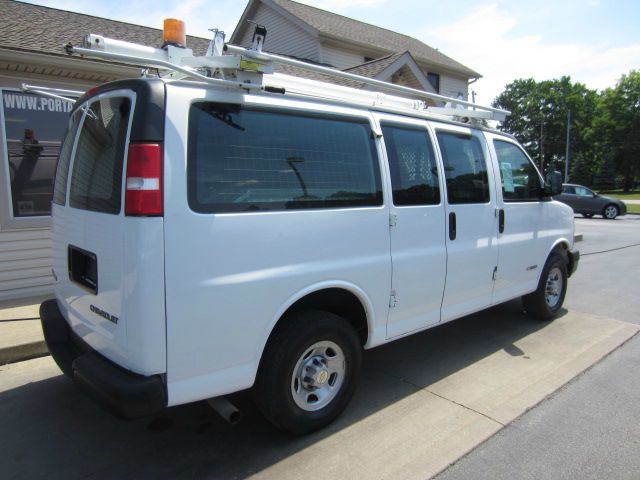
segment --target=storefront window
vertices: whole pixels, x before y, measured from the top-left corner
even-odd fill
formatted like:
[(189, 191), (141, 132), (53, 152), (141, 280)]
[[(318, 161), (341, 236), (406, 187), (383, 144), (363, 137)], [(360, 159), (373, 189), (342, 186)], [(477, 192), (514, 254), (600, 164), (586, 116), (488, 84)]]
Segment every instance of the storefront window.
[(62, 140), (67, 126), (72, 103), (33, 94), (5, 90), (2, 93), (6, 147), (10, 185), (11, 206), (14, 218), (50, 215), (53, 190), (53, 179)]

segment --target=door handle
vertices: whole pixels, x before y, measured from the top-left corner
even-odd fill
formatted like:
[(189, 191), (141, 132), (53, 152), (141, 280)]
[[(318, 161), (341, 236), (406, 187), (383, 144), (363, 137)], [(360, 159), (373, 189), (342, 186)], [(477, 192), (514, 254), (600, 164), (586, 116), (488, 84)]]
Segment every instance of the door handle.
[(457, 231), (456, 222), (456, 216), (455, 212), (450, 212), (449, 215), (449, 239), (451, 240), (455, 240), (456, 238)]
[(499, 233), (504, 233), (505, 221), (505, 213), (504, 209), (499, 209)]

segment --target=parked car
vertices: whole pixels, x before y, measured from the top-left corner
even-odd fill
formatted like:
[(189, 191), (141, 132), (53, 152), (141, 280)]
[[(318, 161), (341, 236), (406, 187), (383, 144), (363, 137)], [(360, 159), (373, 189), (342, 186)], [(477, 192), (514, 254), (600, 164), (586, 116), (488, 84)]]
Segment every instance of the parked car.
[(553, 198), (572, 207), (575, 213), (582, 214), (585, 218), (590, 218), (596, 215), (601, 215), (606, 219), (613, 219), (626, 214), (626, 206), (624, 202), (614, 198), (601, 195), (583, 186), (572, 184), (563, 184), (562, 193)]

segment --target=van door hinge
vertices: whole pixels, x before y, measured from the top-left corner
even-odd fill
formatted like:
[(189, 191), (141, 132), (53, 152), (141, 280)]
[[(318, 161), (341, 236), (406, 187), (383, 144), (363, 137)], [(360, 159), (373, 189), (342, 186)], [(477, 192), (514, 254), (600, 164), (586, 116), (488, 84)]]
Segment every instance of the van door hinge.
[(392, 291), (390, 295), (389, 308), (395, 308), (397, 305), (397, 300), (395, 291), (396, 290)]
[(496, 281), (497, 277), (497, 275), (498, 267), (496, 266), (495, 265), (492, 276), (493, 281)]
[(391, 227), (395, 227), (397, 224), (397, 215), (393, 214), (390, 214), (389, 217), (389, 226)]

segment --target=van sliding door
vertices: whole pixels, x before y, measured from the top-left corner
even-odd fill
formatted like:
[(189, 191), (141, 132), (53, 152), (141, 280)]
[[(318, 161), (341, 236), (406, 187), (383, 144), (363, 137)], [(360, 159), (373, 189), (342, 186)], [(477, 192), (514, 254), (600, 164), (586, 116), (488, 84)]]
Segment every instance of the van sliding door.
[(436, 126), (436, 134), (446, 176), (447, 248), (447, 270), (446, 285), (442, 305), (442, 320), (447, 321), (481, 309), (491, 304), (493, 285), (498, 263), (498, 218), (496, 214), (496, 195), (493, 170), (489, 167), (487, 147), (482, 133), (465, 127), (447, 126)]
[(438, 166), (431, 136), (424, 121), (410, 120), (388, 115), (380, 117), (392, 188), (390, 207), (390, 230), (392, 265), (392, 293), (387, 328), (387, 339), (427, 327), (440, 321), (440, 310), (446, 273), (445, 222), (440, 170)]

